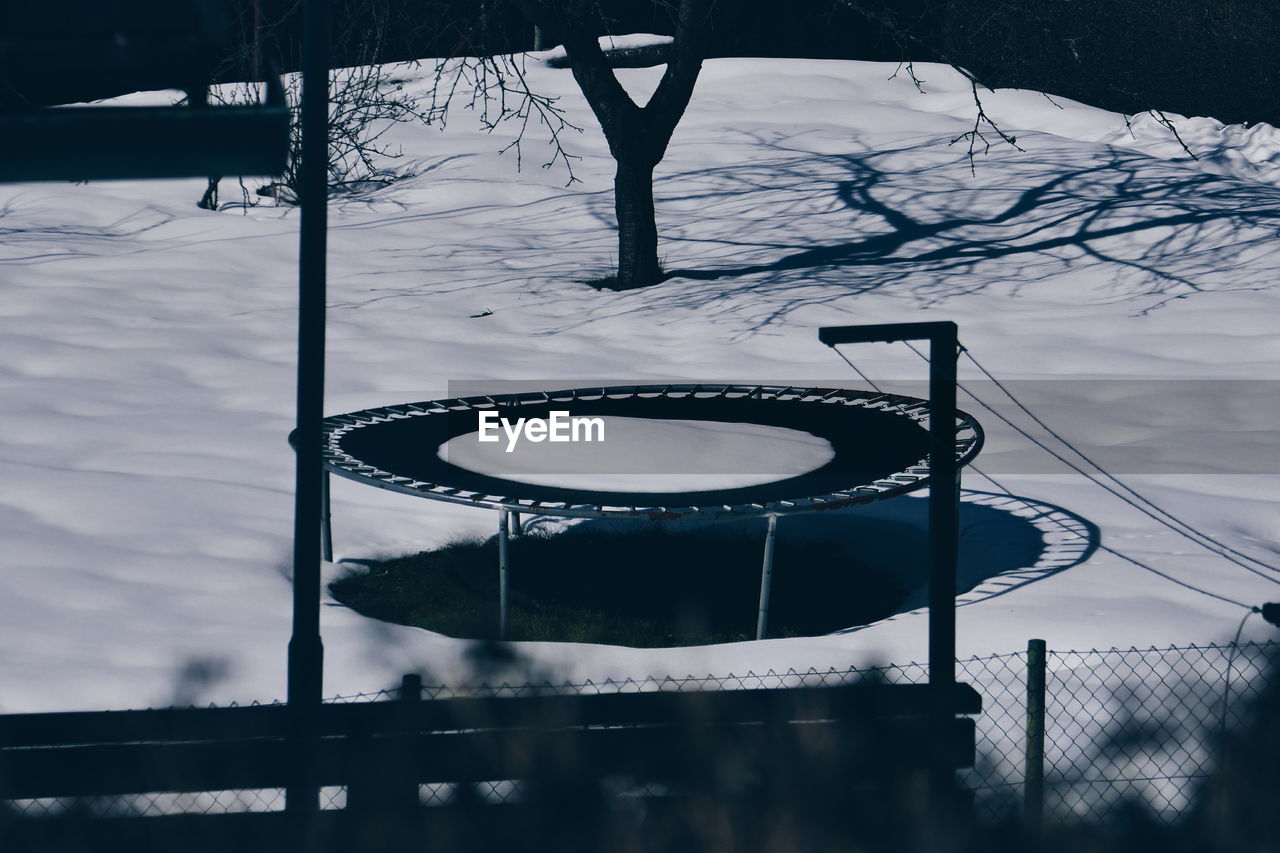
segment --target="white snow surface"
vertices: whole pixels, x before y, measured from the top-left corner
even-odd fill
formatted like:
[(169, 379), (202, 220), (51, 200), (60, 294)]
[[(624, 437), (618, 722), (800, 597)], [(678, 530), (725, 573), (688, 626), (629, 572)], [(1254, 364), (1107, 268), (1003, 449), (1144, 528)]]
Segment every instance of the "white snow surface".
[[(655, 47), (672, 44), (675, 39), (671, 36), (643, 33), (608, 35), (598, 37), (598, 44), (603, 51), (625, 50), (648, 47)], [(549, 50), (528, 53), (530, 57), (546, 62), (567, 59), (567, 53), (562, 45), (558, 45)]]
[[(987, 110), (1016, 141), (966, 155), (974, 108), (967, 83), (945, 66), (919, 66), (924, 93), (890, 64), (726, 58), (706, 63), (692, 102), (655, 177), (662, 260), (674, 277), (638, 293), (596, 292), (580, 282), (609, 273), (616, 252), (607, 145), (568, 72), (529, 62), (530, 83), (553, 94), (584, 133), (569, 139), (578, 183), (538, 166), (538, 142), (526, 139), (522, 172), (504, 148), (514, 129), (485, 133), (460, 112), (443, 132), (406, 125), (392, 129), (406, 178), (383, 190), (336, 198), (330, 208), (327, 412), (446, 397), (449, 380), (541, 380), (560, 388), (604, 376), (646, 381), (785, 381), (864, 387), (817, 335), (819, 325), (954, 319), (965, 345), (1001, 379), (1096, 379), (1068, 438), (1121, 449), (1146, 434), (1145, 408), (1116, 395), (1109, 379), (1256, 380), (1209, 391), (1206, 439), (1252, 429), (1242, 391), (1280, 377), (1277, 130), (1174, 117), (1194, 160), (1156, 123), (1020, 90), (984, 94)], [(5, 595), (0, 599), (0, 711), (67, 710), (283, 698), (290, 622), (293, 458), (285, 439), (293, 423), (298, 211), (284, 207), (196, 209), (203, 180), (0, 186), (0, 400), (0, 528)], [(1183, 585), (1252, 605), (1276, 598), (1275, 571), (1250, 572), (1190, 543), (1066, 469), (996, 476), (1018, 495), (1096, 524), (1102, 544), (1162, 571), (1162, 578), (1102, 549), (1065, 569), (1038, 546), (1071, 535), (1016, 505), (982, 496), (995, 488), (968, 473), (957, 650), (963, 655), (1019, 650), (1033, 636), (1057, 649), (1229, 641), (1246, 610)], [(926, 658), (925, 615), (910, 610), (863, 629), (819, 637), (664, 650), (545, 643), (520, 646), (547, 677), (578, 680), (835, 667)], [(326, 597), (322, 607), (327, 695), (379, 690), (411, 670), (450, 684), (467, 680), (470, 643), (364, 618)], [(1280, 487), (1274, 467), (1254, 473), (1127, 475), (1124, 480), (1169, 510), (1248, 556), (1276, 564)], [(367, 559), (405, 554), (494, 529), (493, 513), (413, 498), (334, 478), (333, 504), (337, 557)], [(898, 543), (920, 548), (923, 502), (903, 497), (845, 516), (782, 520), (779, 536), (855, 531), (846, 548), (893, 563)], [(924, 378), (924, 364), (899, 344), (845, 348), (863, 371), (886, 383)], [(619, 72), (639, 100), (662, 75), (660, 67)], [(1245, 625), (1244, 639), (1275, 636), (1256, 616)], [(396, 71), (422, 90), (430, 75), (409, 65)], [(352, 567), (326, 565), (329, 580)]]

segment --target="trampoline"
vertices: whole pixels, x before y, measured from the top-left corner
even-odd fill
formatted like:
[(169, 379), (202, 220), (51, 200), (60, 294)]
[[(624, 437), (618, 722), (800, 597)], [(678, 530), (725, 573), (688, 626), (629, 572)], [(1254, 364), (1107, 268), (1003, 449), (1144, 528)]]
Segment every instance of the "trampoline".
[[(324, 419), (323, 462), (326, 471), (366, 484), (421, 497), (499, 511), (499, 637), (506, 637), (509, 568), (507, 543), (522, 514), (585, 518), (637, 519), (654, 521), (763, 517), (767, 520), (756, 638), (765, 637), (776, 522), (783, 515), (834, 510), (879, 501), (929, 486), (929, 401), (920, 398), (860, 390), (772, 385), (710, 384), (651, 384), (465, 397), (374, 408)], [(784, 428), (810, 434), (828, 443), (832, 452), (826, 462), (806, 471), (783, 473), (768, 482), (726, 488), (673, 491), (609, 491), (530, 482), (451, 464), (440, 450), (451, 440), (476, 432), (481, 412), (496, 412), (501, 418), (545, 418), (555, 410), (569, 410), (574, 417), (622, 418)], [(955, 453), (957, 468), (970, 462), (982, 448), (983, 432), (972, 416), (957, 411)], [(324, 511), (326, 552), (332, 559), (327, 488)]]

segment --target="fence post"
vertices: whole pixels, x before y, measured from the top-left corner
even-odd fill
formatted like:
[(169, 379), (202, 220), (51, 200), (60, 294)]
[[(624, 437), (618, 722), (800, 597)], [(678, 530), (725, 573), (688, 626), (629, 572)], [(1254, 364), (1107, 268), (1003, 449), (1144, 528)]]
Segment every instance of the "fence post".
[(1027, 648), (1027, 677), (1024, 788), (1024, 825), (1028, 833), (1034, 837), (1041, 832), (1043, 820), (1044, 792), (1045, 701), (1046, 695), (1046, 642), (1042, 639), (1030, 639)]
[[(348, 735), (350, 773), (347, 779), (346, 809), (357, 827), (376, 830), (385, 834), (407, 832), (420, 803), (418, 781), (411, 750), (405, 748), (406, 739), (412, 739), (417, 723), (414, 711), (421, 699), (422, 677), (412, 673), (403, 675), (397, 699), (386, 710), (393, 713), (374, 718), (367, 714), (353, 715), (354, 723)], [(352, 710), (374, 711), (373, 703)]]
[[(414, 774), (412, 764), (404, 768), (405, 776), (394, 795), (396, 807), (406, 814), (411, 814), (420, 804), (418, 777)], [(407, 673), (402, 676), (398, 699), (406, 712), (405, 717), (410, 718), (413, 710), (422, 700), (422, 676), (417, 673)]]

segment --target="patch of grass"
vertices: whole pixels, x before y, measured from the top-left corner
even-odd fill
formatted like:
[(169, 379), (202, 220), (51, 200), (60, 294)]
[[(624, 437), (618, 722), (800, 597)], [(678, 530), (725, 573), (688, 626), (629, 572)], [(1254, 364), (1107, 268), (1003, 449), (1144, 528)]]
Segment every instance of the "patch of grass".
[(619, 281), (617, 275), (613, 274), (585, 280), (581, 282), (598, 291), (606, 290), (620, 292), (656, 285), (665, 281), (671, 276), (665, 269), (661, 269), (657, 280), (648, 284), (623, 286)]
[(597, 291), (604, 290), (618, 291), (620, 288), (618, 284), (618, 279), (616, 275), (608, 275), (584, 280), (583, 283)]
[[(556, 534), (528, 533), (510, 540), (510, 639), (584, 642), (646, 647), (709, 644), (753, 639), (756, 620), (763, 541), (756, 536), (680, 531), (654, 527), (623, 533), (574, 530)], [(498, 590), (496, 536), (486, 540), (457, 541), (435, 550), (372, 564), (334, 582), (329, 589), (337, 600), (368, 617), (424, 628), (455, 637), (486, 639), (496, 634)], [(772, 637), (817, 635), (873, 621), (893, 613), (905, 592), (881, 571), (837, 555), (841, 549), (825, 542), (789, 543), (781, 536), (776, 544), (769, 624)]]

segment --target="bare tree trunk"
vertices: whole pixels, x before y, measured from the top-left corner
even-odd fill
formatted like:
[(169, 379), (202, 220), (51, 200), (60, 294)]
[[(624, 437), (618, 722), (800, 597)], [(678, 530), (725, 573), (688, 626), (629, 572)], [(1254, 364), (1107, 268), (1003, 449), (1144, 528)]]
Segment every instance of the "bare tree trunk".
[(679, 0), (676, 34), (663, 77), (645, 106), (636, 104), (618, 80), (597, 40), (608, 29), (597, 0), (514, 0), (528, 19), (565, 46), (573, 75), (602, 128), (617, 166), (615, 181), (615, 206), (619, 229), (617, 289), (639, 288), (659, 283), (664, 277), (657, 259), (657, 237), (652, 188), (653, 169), (662, 158), (673, 133), (688, 104), (702, 64), (713, 0)]
[(653, 198), (653, 167), (641, 161), (618, 160), (615, 178), (615, 209), (619, 227), (617, 289), (622, 290), (649, 286), (662, 281), (664, 276), (659, 264), (657, 254), (658, 239)]

